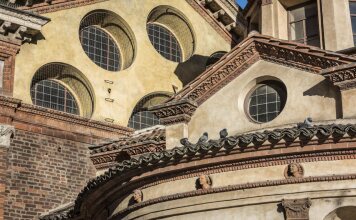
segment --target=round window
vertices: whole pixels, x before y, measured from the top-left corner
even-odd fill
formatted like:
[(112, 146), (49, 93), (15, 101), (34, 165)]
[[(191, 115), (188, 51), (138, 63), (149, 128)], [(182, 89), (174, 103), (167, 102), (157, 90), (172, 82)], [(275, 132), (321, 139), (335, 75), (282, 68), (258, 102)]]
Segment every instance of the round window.
[(120, 68), (120, 57), (119, 50), (115, 42), (109, 34), (105, 30), (95, 26), (88, 26), (80, 30), (80, 40), (83, 48), (88, 57), (96, 64), (104, 69), (111, 71), (118, 71)]
[(182, 55), (181, 48), (175, 36), (166, 28), (160, 25), (152, 23), (148, 23), (147, 26), (148, 35), (151, 42), (157, 52), (167, 59), (176, 62), (181, 62), (182, 60)]
[(251, 119), (257, 122), (263, 123), (271, 121), (277, 117), (280, 114), (284, 107), (286, 99), (286, 91), (285, 87), (282, 83), (273, 81), (274, 82), (263, 82), (257, 85), (251, 94), (248, 101), (248, 113)]
[(86, 15), (81, 21), (79, 29), (79, 34), (80, 42), (85, 53), (96, 65), (106, 70), (116, 72), (127, 68), (132, 64), (135, 54), (135, 42), (133, 34), (127, 23), (120, 17), (116, 14), (112, 12), (104, 10), (95, 10)]
[(167, 59), (171, 61), (180, 63), (186, 61), (193, 55), (195, 38), (192, 30), (187, 18), (180, 12), (174, 8), (167, 6), (158, 6), (151, 11), (148, 17), (147, 21), (146, 26), (148, 37), (152, 45), (157, 52), (162, 56)]

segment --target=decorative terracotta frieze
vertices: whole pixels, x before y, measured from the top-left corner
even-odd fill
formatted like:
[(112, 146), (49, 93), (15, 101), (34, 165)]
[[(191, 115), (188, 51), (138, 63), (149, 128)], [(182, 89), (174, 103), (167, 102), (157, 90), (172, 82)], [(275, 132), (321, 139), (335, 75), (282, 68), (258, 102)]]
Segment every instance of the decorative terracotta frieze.
[(171, 102), (156, 106), (153, 107), (148, 110), (152, 111), (160, 120), (160, 121), (163, 125), (167, 125), (179, 123), (188, 123), (190, 120), (197, 107), (197, 105), (195, 102), (185, 99), (175, 102)]
[(351, 63), (353, 64), (347, 64), (336, 67), (330, 68), (322, 71), (322, 75), (324, 76), (332, 83), (336, 86), (338, 86), (341, 90), (345, 90), (352, 89), (356, 88), (356, 63)]
[(309, 208), (311, 207), (312, 203), (310, 198), (306, 198), (304, 199), (283, 199), (281, 204), (284, 209), (285, 217), (286, 220), (309, 220)]

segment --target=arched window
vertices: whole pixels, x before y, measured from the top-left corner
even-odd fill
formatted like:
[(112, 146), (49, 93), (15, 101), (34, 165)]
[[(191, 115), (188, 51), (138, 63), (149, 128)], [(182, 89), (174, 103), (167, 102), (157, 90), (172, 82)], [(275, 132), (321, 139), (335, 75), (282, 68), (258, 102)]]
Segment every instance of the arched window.
[(161, 124), (159, 120), (152, 112), (148, 111), (148, 108), (162, 103), (168, 99), (169, 97), (170, 99), (170, 94), (164, 93), (154, 93), (148, 95), (144, 97), (137, 103), (129, 120), (128, 127), (134, 128), (134, 129), (138, 130)]
[(92, 61), (99, 66), (107, 70), (112, 71), (118, 71), (121, 65), (120, 58), (119, 50), (115, 42), (111, 36), (103, 29), (99, 27), (95, 26), (88, 26), (80, 29), (80, 40), (83, 48), (85, 52)]
[(148, 24), (147, 25), (147, 29), (149, 38), (152, 44), (157, 51), (159, 53), (164, 57), (169, 60), (176, 62), (181, 62), (182, 60), (182, 52), (179, 43), (174, 35), (166, 28), (158, 24), (150, 23)]
[(43, 80), (34, 84), (31, 89), (31, 96), (34, 104), (40, 106), (56, 110), (79, 115), (78, 105), (74, 97), (69, 90), (58, 82), (53, 80)]

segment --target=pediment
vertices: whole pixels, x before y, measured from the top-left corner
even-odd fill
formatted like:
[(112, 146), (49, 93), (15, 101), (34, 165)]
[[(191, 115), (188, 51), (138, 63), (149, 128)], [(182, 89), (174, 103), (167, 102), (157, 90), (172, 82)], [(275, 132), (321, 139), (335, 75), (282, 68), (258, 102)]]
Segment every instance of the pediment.
[[(261, 60), (267, 61), (288, 67), (301, 70), (322, 76), (325, 75), (323, 70), (330, 69), (334, 69), (339, 66), (344, 66), (356, 61), (356, 59), (345, 55), (327, 51), (317, 48), (293, 42), (280, 40), (266, 36), (260, 35), (253, 35), (246, 39), (238, 45), (231, 51), (222, 57), (220, 61), (213, 65), (164, 104), (150, 109), (167, 124), (172, 124), (183, 121), (188, 122), (194, 111), (190, 110), (189, 115), (175, 110), (180, 106), (178, 103), (193, 103), (198, 107), (220, 90), (251, 67), (252, 65)], [(174, 116), (175, 120), (168, 120)], [(180, 120), (176, 119), (180, 116)]]

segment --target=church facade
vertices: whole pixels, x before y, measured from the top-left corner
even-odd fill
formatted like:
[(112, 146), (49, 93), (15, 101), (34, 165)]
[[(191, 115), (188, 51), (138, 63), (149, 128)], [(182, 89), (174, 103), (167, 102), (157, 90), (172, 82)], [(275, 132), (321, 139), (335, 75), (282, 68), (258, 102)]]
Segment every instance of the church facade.
[(356, 111), (354, 107), (356, 100), (356, 0), (249, 0), (244, 10), (231, 0), (4, 0), (0, 4), (0, 219), (83, 220), (156, 219), (339, 220), (354, 220), (356, 215)]

